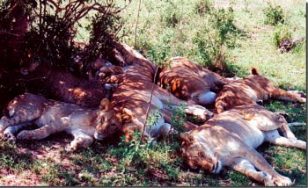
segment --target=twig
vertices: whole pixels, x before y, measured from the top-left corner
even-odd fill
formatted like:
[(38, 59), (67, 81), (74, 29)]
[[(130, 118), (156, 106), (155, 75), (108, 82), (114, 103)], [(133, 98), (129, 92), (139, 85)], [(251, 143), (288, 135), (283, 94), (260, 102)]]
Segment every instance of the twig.
[(140, 142), (142, 141), (144, 134), (145, 130), (148, 117), (151, 105), (152, 97), (153, 97), (153, 93), (155, 85), (155, 79), (157, 75), (158, 71), (158, 66), (157, 66), (155, 71), (154, 78), (154, 83), (152, 85), (150, 96), (150, 101), (149, 99), (148, 106), (146, 112), (146, 117), (143, 128)]
[(288, 123), (289, 128), (290, 127), (295, 127), (304, 126), (307, 124), (304, 122), (295, 122), (291, 123)]
[(16, 37), (20, 37), (22, 35), (14, 33), (5, 31), (0, 31), (0, 35), (11, 35)]
[(137, 14), (137, 18), (135, 28), (135, 32), (134, 45), (136, 48), (137, 34), (137, 28), (139, 20), (139, 16), (141, 5), (141, 0), (139, 0), (139, 2)]

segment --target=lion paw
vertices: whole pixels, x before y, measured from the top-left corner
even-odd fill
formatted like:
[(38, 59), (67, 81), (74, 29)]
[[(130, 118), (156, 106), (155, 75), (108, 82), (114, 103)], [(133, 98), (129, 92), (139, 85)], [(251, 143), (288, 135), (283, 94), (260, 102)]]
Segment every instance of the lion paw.
[(22, 131), (18, 134), (16, 138), (19, 140), (26, 140), (31, 139), (31, 135), (29, 131), (25, 130)]
[(67, 145), (65, 148), (65, 151), (68, 152), (73, 152), (77, 150), (77, 146), (75, 145), (69, 144), (71, 145)]
[(305, 93), (304, 93), (300, 91), (287, 91), (293, 94), (298, 102), (302, 103), (306, 103), (306, 97)]
[(293, 185), (293, 183), (290, 178), (282, 176), (277, 176), (279, 177), (273, 177), (273, 179), (272, 179), (275, 185), (280, 186), (289, 186)]
[(272, 180), (272, 176), (271, 176), (267, 173), (266, 172), (262, 172), (262, 175), (264, 179), (264, 182), (265, 186), (275, 186), (274, 182)]
[(300, 96), (299, 95), (297, 100), (301, 103), (306, 103), (306, 97)]
[(300, 100), (301, 103), (306, 103), (306, 98), (301, 97)]
[(9, 142), (15, 143), (16, 142), (16, 138), (14, 134), (10, 132), (5, 132), (3, 135), (4, 140), (5, 140)]
[(212, 117), (213, 117), (213, 113), (202, 106), (198, 105), (190, 105), (192, 106), (187, 106), (185, 110), (185, 113), (191, 115), (195, 116), (199, 119), (203, 121), (205, 121)]

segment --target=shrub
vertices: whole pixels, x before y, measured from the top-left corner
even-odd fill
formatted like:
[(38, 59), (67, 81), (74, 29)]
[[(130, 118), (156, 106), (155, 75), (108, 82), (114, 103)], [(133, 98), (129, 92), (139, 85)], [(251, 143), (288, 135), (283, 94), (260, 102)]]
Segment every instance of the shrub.
[(214, 27), (218, 32), (218, 42), (222, 45), (227, 45), (227, 47), (234, 47), (236, 38), (239, 32), (239, 31), (234, 24), (234, 12), (232, 8), (227, 8), (229, 9), (220, 9), (213, 11), (212, 15), (210, 20), (212, 21)]
[(265, 20), (265, 24), (274, 25), (276, 25), (280, 23), (285, 23), (284, 12), (281, 6), (273, 6), (273, 5), (269, 3), (268, 5), (263, 11), (266, 17)]
[(98, 13), (92, 18), (92, 23), (91, 21), (92, 28), (91, 28), (89, 44), (86, 49), (84, 54), (87, 54), (86, 62), (90, 62), (94, 60), (98, 57), (101, 56), (107, 58), (113, 57), (111, 52), (113, 47), (113, 41), (117, 41), (119, 39), (119, 35), (118, 34), (124, 24), (123, 21), (117, 12), (115, 4), (110, 4), (110, 7), (106, 8), (106, 10), (104, 14)]
[(211, 33), (210, 32), (206, 27), (203, 31), (199, 31), (195, 36), (194, 35), (193, 42), (196, 46), (196, 54), (201, 60), (203, 64), (204, 65), (209, 66), (209, 67), (213, 65), (213, 60), (218, 56), (220, 49), (220, 44), (218, 40), (217, 33), (215, 33), (215, 31)]

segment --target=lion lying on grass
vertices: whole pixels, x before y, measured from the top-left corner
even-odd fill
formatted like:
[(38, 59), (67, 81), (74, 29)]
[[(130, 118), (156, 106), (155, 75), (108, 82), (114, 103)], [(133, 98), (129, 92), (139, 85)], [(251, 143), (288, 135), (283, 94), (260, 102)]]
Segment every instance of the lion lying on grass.
[[(119, 130), (123, 132), (128, 141), (135, 130), (142, 132), (145, 130), (145, 135), (149, 137), (158, 137), (161, 135), (167, 135), (171, 128), (170, 124), (165, 123), (165, 118), (170, 121), (172, 110), (181, 104), (186, 105), (185, 112), (196, 116), (200, 119), (204, 121), (213, 115), (213, 113), (198, 105), (187, 105), (187, 103), (178, 99), (168, 92), (157, 86), (153, 82), (155, 71), (155, 66), (138, 53), (126, 46), (123, 53), (127, 53), (125, 59), (129, 60), (128, 66), (124, 67), (124, 73), (115, 75), (120, 81), (112, 96), (111, 103), (107, 105), (106, 100), (102, 100), (104, 105), (96, 109), (92, 109), (84, 108), (74, 104), (70, 104), (46, 99), (44, 97), (27, 93), (17, 97), (8, 105), (9, 117), (2, 117), (0, 127), (0, 132), (5, 130), (5, 136), (14, 138), (14, 134), (21, 130), (17, 135), (17, 139), (42, 139), (56, 132), (65, 131), (73, 135), (75, 138), (72, 142), (68, 150), (75, 150), (80, 144), (80, 147), (86, 147), (92, 143), (94, 138), (101, 140), (112, 135)], [(145, 125), (149, 106), (152, 109), (161, 110), (162, 115), (159, 119), (157, 125), (151, 128), (146, 128)], [(30, 123), (36, 124), (40, 128), (33, 130), (23, 130)], [(194, 127), (196, 125), (190, 124)]]
[(274, 86), (270, 80), (259, 74), (255, 68), (251, 70), (252, 74), (245, 78), (237, 80), (225, 85), (224, 86), (218, 95), (215, 102), (215, 109), (217, 113), (219, 113), (237, 106), (249, 104), (255, 104), (260, 101), (271, 99), (277, 99), (281, 100), (298, 102), (302, 103), (306, 102), (306, 98), (301, 96), (299, 93), (287, 91)]
[[(64, 131), (74, 136), (74, 139), (66, 149), (69, 151), (73, 151), (81, 147), (86, 148), (92, 143), (96, 127), (99, 125), (103, 130), (108, 124), (108, 133), (104, 130), (104, 134), (113, 134), (112, 127), (116, 130), (117, 122), (112, 118), (113, 111), (110, 107), (109, 99), (103, 99), (99, 108), (95, 109), (84, 108), (77, 105), (47, 99), (41, 96), (29, 93), (25, 93), (16, 97), (8, 104), (7, 108), (9, 117), (3, 116), (0, 120), (0, 133), (3, 132), (5, 138), (13, 140), (15, 139), (15, 134), (18, 140), (38, 140), (43, 139), (54, 133)], [(22, 130), (31, 124), (35, 124), (39, 128), (32, 130)]]
[(170, 91), (174, 95), (179, 98), (183, 100), (187, 100), (193, 103), (203, 105), (208, 105), (214, 103), (216, 98), (216, 94), (222, 87), (224, 85), (230, 81), (221, 76), (188, 60), (187, 58), (181, 57), (176, 57), (169, 60), (161, 71), (159, 75), (159, 82), (162, 87)]
[[(209, 120), (203, 125), (189, 132), (181, 134), (182, 142), (182, 153), (185, 160), (191, 168), (201, 168), (212, 173), (219, 173), (224, 165), (240, 172), (253, 179), (266, 185), (289, 186), (293, 183), (289, 178), (278, 174), (270, 165), (255, 149), (264, 142), (268, 142), (274, 144), (289, 147), (294, 147), (305, 150), (306, 148), (306, 142), (297, 139), (289, 128), (287, 123), (283, 116), (269, 111), (263, 107), (258, 105), (243, 105), (222, 113)], [(281, 137), (278, 131), (282, 133)]]
[[(118, 86), (114, 89), (111, 100), (112, 107), (116, 112), (115, 116), (123, 125), (120, 131), (122, 131), (126, 137), (126, 141), (130, 140), (134, 131), (144, 132), (144, 135), (150, 137), (154, 135), (145, 126), (147, 117), (147, 113), (157, 110), (161, 112), (160, 124), (158, 125), (159, 129), (168, 131), (171, 128), (165, 128), (171, 126), (165, 123), (165, 119), (170, 122), (172, 110), (181, 104), (185, 105), (184, 111), (188, 114), (193, 115), (204, 121), (211, 117), (214, 114), (201, 106), (197, 105), (188, 105), (188, 103), (177, 98), (167, 91), (154, 84), (155, 71), (157, 67), (139, 53), (130, 47), (124, 44), (118, 44), (118, 50), (126, 61), (126, 65), (123, 69), (123, 74), (113, 75)], [(98, 125), (97, 134), (96, 133), (97, 139), (103, 139), (108, 135), (104, 135)], [(196, 126), (188, 123), (185, 125), (192, 125), (188, 129)], [(126, 117), (128, 116), (132, 119)]]

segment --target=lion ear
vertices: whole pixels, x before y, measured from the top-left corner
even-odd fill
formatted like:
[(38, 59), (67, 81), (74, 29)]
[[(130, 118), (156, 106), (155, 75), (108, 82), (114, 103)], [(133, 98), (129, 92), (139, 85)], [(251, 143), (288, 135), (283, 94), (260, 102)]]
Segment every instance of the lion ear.
[(190, 134), (189, 136), (189, 133), (184, 133), (180, 134), (180, 136), (181, 140), (182, 138), (183, 143), (187, 144), (191, 144), (193, 142), (193, 138)]
[(100, 109), (103, 111), (108, 111), (110, 109), (111, 105), (109, 99), (105, 98), (101, 100), (100, 105)]
[(259, 74), (256, 68), (252, 68), (251, 71), (252, 74), (255, 75), (259, 75)]
[(123, 112), (127, 114), (128, 115), (133, 116), (133, 112), (130, 110), (126, 108), (123, 108)]

